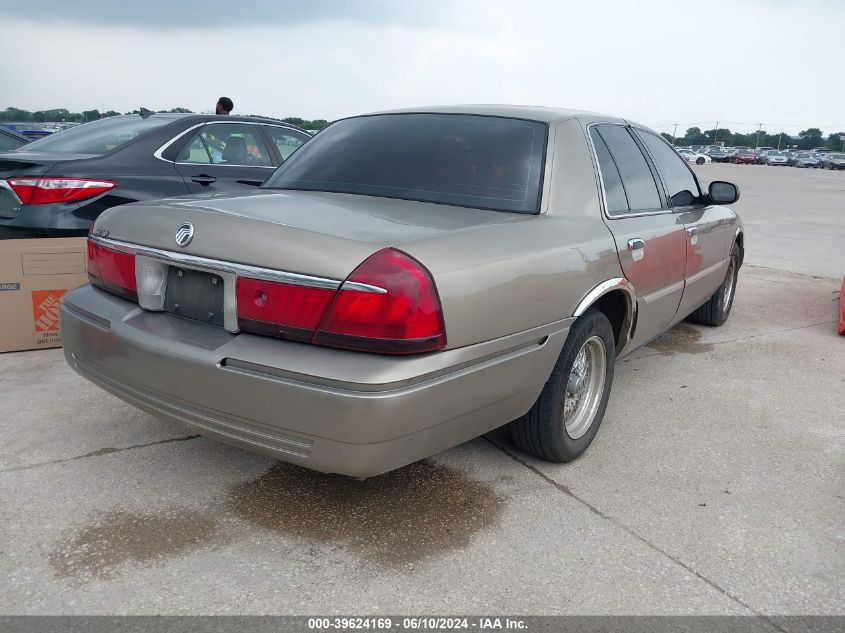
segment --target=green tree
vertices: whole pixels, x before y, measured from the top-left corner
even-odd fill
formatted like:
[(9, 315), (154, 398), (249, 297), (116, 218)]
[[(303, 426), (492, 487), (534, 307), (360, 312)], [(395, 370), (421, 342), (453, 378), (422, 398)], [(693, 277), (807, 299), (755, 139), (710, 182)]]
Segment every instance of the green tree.
[(822, 131), (817, 128), (809, 128), (809, 129), (799, 132), (799, 137), (800, 139), (798, 144), (800, 149), (810, 149), (816, 147), (822, 146), (824, 142)]
[(839, 139), (845, 136), (845, 131), (841, 131), (829, 135), (827, 141), (825, 145), (828, 149), (836, 151), (845, 151), (845, 142)]
[(83, 111), (82, 114), (84, 121), (87, 122), (97, 120), (101, 118), (100, 112), (96, 109), (88, 111)]

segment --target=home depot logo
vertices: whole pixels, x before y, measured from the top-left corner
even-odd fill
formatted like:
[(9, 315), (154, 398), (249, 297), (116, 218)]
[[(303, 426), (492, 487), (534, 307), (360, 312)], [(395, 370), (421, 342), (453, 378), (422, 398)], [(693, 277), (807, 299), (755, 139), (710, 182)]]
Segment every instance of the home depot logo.
[(33, 306), (34, 322), (36, 333), (45, 332), (59, 332), (59, 319), (60, 303), (62, 296), (66, 293), (66, 289), (60, 290), (42, 290), (32, 291), (32, 302)]

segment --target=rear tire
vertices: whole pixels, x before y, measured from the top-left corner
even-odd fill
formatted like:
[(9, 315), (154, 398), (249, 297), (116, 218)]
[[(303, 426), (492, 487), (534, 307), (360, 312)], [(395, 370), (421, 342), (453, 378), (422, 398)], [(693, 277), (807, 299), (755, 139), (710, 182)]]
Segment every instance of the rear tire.
[(696, 163), (697, 165), (701, 165), (705, 163), (705, 159), (701, 157), (700, 157), (696, 159)]
[(556, 364), (538, 399), (526, 415), (510, 424), (511, 438), (518, 447), (538, 458), (554, 462), (569, 462), (580, 456), (592, 442), (602, 421), (611, 389), (615, 363), (615, 341), (611, 325), (605, 314), (591, 307), (573, 324)]
[(729, 317), (734, 299), (740, 262), (738, 245), (734, 243), (731, 250), (730, 261), (724, 281), (708, 301), (687, 317), (688, 320), (699, 324), (717, 327), (722, 325)]

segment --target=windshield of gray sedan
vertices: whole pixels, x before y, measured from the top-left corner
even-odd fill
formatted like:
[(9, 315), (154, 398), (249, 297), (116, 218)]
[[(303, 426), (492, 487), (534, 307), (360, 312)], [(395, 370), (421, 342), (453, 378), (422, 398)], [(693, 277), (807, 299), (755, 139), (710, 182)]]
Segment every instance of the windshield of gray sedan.
[(273, 174), (263, 187), (346, 193), (412, 200), (512, 212), (538, 213), (547, 133), (547, 127), (544, 123), (499, 117), (451, 114), (414, 113), (368, 116), (338, 121), (309, 141)]
[(53, 134), (23, 146), (22, 151), (33, 152), (64, 152), (90, 154), (104, 154), (156, 128), (172, 122), (173, 118), (159, 117), (142, 118), (138, 115), (109, 117), (73, 127)]

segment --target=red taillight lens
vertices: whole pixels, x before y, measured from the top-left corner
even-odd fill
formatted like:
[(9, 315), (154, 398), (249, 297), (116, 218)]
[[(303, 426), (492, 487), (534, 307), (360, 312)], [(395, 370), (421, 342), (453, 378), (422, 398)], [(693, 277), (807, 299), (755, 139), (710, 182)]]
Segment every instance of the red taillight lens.
[(249, 278), (238, 278), (236, 285), (239, 330), (307, 342), (311, 339), (321, 318), (336, 292), (332, 289), (314, 288)]
[(137, 302), (137, 290), (134, 255), (115, 250), (96, 243), (89, 239), (87, 243), (88, 263), (88, 274), (90, 282), (94, 285), (104, 290)]
[(53, 177), (25, 177), (21, 178), (10, 178), (6, 181), (24, 205), (32, 205), (76, 201), (90, 198), (115, 188), (118, 184), (112, 181), (77, 178)]
[[(334, 298), (313, 339), (318, 344), (356, 350), (400, 354), (432, 351), (445, 347), (445, 332), (440, 302), (430, 273), (418, 262), (402, 252), (388, 248), (377, 252), (362, 263), (349, 277)], [(376, 292), (354, 289), (350, 282), (376, 287), (386, 292)]]

